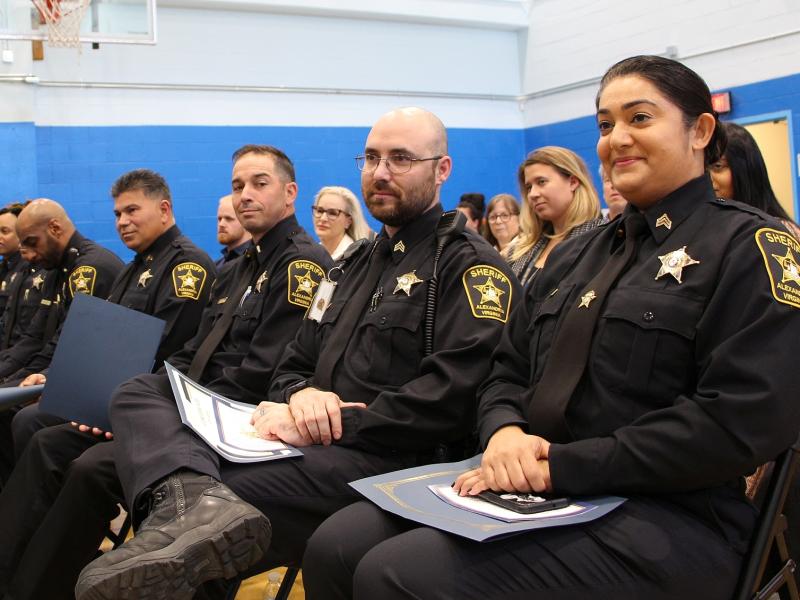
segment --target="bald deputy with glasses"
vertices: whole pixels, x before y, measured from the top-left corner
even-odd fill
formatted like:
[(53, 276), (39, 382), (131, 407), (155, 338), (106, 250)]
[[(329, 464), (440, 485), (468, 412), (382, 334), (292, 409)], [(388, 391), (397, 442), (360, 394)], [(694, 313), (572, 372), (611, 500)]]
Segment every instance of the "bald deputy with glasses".
[[(157, 482), (121, 473), (138, 520), (146, 517), (136, 536), (119, 549), (103, 555), (84, 570), (76, 588), (77, 598), (190, 598), (202, 581), (224, 574), (228, 579), (257, 563), (262, 568), (300, 563), (308, 537), (327, 516), (359, 499), (348, 481), (473, 452), (467, 443), (475, 427), (476, 389), (489, 373), (489, 359), (521, 291), (505, 262), (480, 236), (463, 230), (463, 221), (441, 211), (440, 189), (452, 171), (445, 130), (437, 116), (419, 108), (404, 108), (383, 115), (369, 133), (364, 154), (358, 158), (364, 199), (371, 214), (385, 225), (376, 239), (337, 263), (329, 276), (337, 277), (335, 287), (323, 281), (295, 340), (288, 346), (271, 382), (268, 402), (262, 402), (252, 416), (259, 435), (303, 447), (301, 458), (252, 464), (234, 464), (210, 457), (207, 463), (179, 469)], [(136, 451), (127, 445), (122, 427), (116, 437), (122, 451)], [(129, 417), (120, 406), (112, 408), (112, 422)], [(210, 455), (198, 438), (193, 458)]]

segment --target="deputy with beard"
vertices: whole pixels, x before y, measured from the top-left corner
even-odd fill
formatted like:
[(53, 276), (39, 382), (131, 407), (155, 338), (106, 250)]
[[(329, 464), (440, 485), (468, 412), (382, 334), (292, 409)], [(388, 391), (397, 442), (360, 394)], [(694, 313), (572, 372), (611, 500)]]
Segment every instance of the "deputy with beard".
[[(450, 174), (453, 160), (447, 155), (446, 131), (438, 118), (423, 109), (399, 109), (382, 116), (370, 132), (364, 153), (357, 160), (362, 172), (362, 193), (371, 214), (385, 225), (375, 242), (364, 242), (362, 251), (340, 262), (334, 294), (328, 294), (330, 281), (322, 283), (307, 317), (274, 374), (268, 402), (262, 402), (252, 416), (258, 435), (304, 448), (302, 458), (244, 465), (223, 461), (198, 438), (183, 467), (164, 474), (157, 481), (141, 475), (154, 470), (136, 458), (135, 426), (117, 430), (117, 468), (131, 506), (137, 509), (136, 520), (146, 517), (133, 540), (96, 560), (84, 570), (76, 588), (76, 598), (190, 598), (200, 582), (223, 574), (227, 579), (259, 562), (260, 567), (299, 563), (309, 536), (324, 518), (359, 498), (348, 481), (435, 460), (440, 448), (461, 446), (474, 429), (476, 388), (488, 374), (489, 359), (520, 290), (505, 263), (483, 239), (471, 232), (457, 231), (442, 251), (436, 230), (442, 219), (439, 190)], [(112, 403), (112, 425), (137, 418), (134, 404)], [(434, 315), (428, 311), (427, 295), (432, 288), (438, 297)]]

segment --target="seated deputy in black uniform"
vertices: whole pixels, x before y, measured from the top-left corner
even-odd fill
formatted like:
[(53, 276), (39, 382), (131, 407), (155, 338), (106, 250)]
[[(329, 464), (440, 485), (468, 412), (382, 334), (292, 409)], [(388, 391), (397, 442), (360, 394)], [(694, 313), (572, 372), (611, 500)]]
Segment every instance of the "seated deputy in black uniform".
[[(254, 247), (221, 270), (195, 336), (179, 351), (168, 358), (169, 363), (217, 393), (255, 405), (266, 397), (268, 382), (288, 343), (293, 339), (323, 275), (332, 265), (326, 252), (301, 228), (293, 214), (297, 195), (294, 166), (283, 152), (271, 146), (247, 145), (236, 151), (233, 158), (233, 202), (237, 215), (254, 240)], [(128, 459), (125, 439), (135, 439), (138, 444), (131, 459), (164, 471), (156, 480), (178, 468), (196, 442), (196, 435), (181, 424), (166, 372), (137, 376), (118, 388), (115, 401), (133, 404), (129, 419), (113, 419), (115, 440), (92, 447), (70, 466), (69, 488), (63, 488), (36, 537), (37, 552), (28, 551), (15, 576), (15, 591), (25, 585), (26, 597), (71, 598), (78, 571), (95, 556), (105, 523), (116, 514), (116, 502), (126, 503), (137, 522), (146, 508), (125, 499), (118, 479), (107, 476), (115, 472), (114, 451)], [(23, 566), (33, 569), (47, 568), (59, 576), (57, 584), (24, 578)], [(161, 493), (157, 491), (145, 499), (155, 501)], [(140, 533), (136, 539), (149, 539)], [(146, 479), (150, 472), (141, 471)]]
[[(30, 261), (51, 272), (40, 278), (34, 277), (33, 281), (41, 291), (40, 303), (23, 335), (12, 345), (0, 352), (0, 378), (4, 379), (3, 386), (16, 386), (28, 375), (48, 366), (59, 330), (75, 294), (82, 293), (104, 298), (109, 295), (113, 281), (123, 266), (117, 255), (80, 235), (60, 204), (48, 199), (38, 199), (26, 205), (18, 217), (16, 225), (21, 250), (30, 253)], [(0, 470), (14, 464), (12, 444), (11, 421), (20, 407), (14, 406), (0, 411)], [(6, 480), (9, 472), (0, 472), (0, 480)]]
[[(115, 225), (121, 241), (137, 254), (114, 281), (108, 301), (157, 317), (166, 322), (155, 358), (154, 370), (158, 369), (166, 358), (181, 348), (196, 332), (200, 317), (216, 274), (214, 265), (209, 256), (182, 233), (175, 222), (170, 189), (161, 175), (145, 168), (126, 173), (116, 180), (111, 189), (111, 196), (114, 200)], [(22, 409), (14, 418), (12, 427), (16, 456), (21, 456), (31, 436), (42, 427), (64, 423), (63, 419), (40, 412), (37, 404)], [(34, 385), (46, 382), (46, 372), (30, 374), (21, 385)], [(47, 357), (52, 358), (56, 343), (52, 340), (45, 349)]]
[[(116, 502), (107, 500), (106, 487), (114, 490), (116, 479), (113, 462), (94, 461), (94, 452), (87, 450), (104, 439), (103, 432), (80, 431), (57, 417), (38, 411), (38, 404), (21, 409), (12, 422), (18, 463), (0, 497), (0, 536), (4, 541), (0, 546), (0, 596), (4, 591), (17, 600), (40, 598), (71, 598), (77, 574), (97, 549), (110, 520), (116, 513)], [(215, 276), (214, 265), (209, 256), (182, 234), (175, 223), (169, 186), (158, 173), (142, 169), (123, 174), (111, 187), (117, 231), (123, 241), (136, 255), (114, 282), (108, 301), (161, 318), (166, 322), (156, 357), (157, 369), (164, 359), (181, 348), (195, 333)], [(86, 494), (82, 483), (88, 471), (98, 490)], [(31, 384), (45, 381), (44, 373), (28, 377)]]
[(630, 204), (618, 221), (558, 246), (513, 315), (494, 357), (491, 375), (482, 387), (479, 414), (481, 440), (485, 450), (480, 468), (460, 476), (453, 486), (463, 495), (486, 490), (551, 492), (560, 496), (618, 494), (630, 498), (612, 513), (588, 524), (543, 529), (481, 544), (397, 519), (367, 502), (348, 507), (321, 525), (311, 540), (302, 566), (307, 599), (503, 598), (730, 599), (757, 512), (746, 498), (743, 476), (788, 447), (797, 438), (800, 410), (796, 397), (796, 358), (789, 349), (800, 334), (800, 281), (797, 277), (798, 244), (778, 223), (756, 209), (716, 199), (706, 169), (725, 149), (706, 84), (693, 72), (678, 62), (658, 57), (634, 57), (614, 65), (603, 78), (597, 99), (598, 153), (614, 185)]
[[(490, 356), (520, 290), (504, 261), (479, 235), (459, 230), (453, 213), (442, 219), (439, 190), (452, 171), (445, 130), (438, 118), (424, 110), (411, 108), (394, 111), (380, 118), (368, 136), (364, 155), (357, 159), (362, 172), (362, 192), (369, 211), (386, 226), (374, 242), (365, 242), (330, 273), (339, 275), (333, 296), (323, 293), (330, 282), (324, 281), (311, 309), (306, 319), (277, 369), (270, 390), (270, 402), (262, 402), (252, 417), (259, 435), (304, 447), (302, 458), (238, 465), (222, 460), (198, 438), (182, 430), (174, 402), (164, 403), (169, 412), (147, 422), (140, 417), (142, 405), (152, 394), (131, 384), (121, 387), (112, 403), (111, 420), (116, 429), (117, 468), (132, 506), (142, 514), (152, 507), (134, 539), (96, 560), (84, 570), (76, 588), (76, 597), (190, 598), (196, 586), (209, 577), (231, 577), (263, 558), (259, 567), (299, 563), (308, 537), (325, 517), (359, 498), (348, 481), (436, 459), (438, 448), (461, 445), (474, 429), (476, 389), (488, 374)], [(142, 456), (143, 430), (154, 422), (177, 423), (148, 442), (162, 452)], [(174, 450), (173, 435), (181, 438), (180, 452)], [(438, 289), (435, 308), (426, 299)], [(433, 260), (440, 245), (443, 249), (438, 263)], [(453, 233), (449, 238), (437, 236), (437, 231)]]
[(9, 297), (9, 293), (12, 285), (23, 272), (27, 265), (25, 260), (21, 257), (19, 249), (19, 240), (16, 234), (16, 225), (17, 217), (23, 208), (22, 204), (16, 203), (0, 208), (0, 256), (4, 259), (0, 263), (0, 324), (2, 324)]

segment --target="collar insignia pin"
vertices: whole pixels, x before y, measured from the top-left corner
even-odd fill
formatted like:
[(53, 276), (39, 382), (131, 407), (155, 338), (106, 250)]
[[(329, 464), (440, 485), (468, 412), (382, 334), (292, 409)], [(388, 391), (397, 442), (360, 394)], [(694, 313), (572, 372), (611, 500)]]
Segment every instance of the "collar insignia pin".
[(393, 248), (393, 251), (398, 252), (404, 253), (406, 249), (404, 242), (401, 240), (396, 243)]
[(423, 281), (416, 276), (415, 271), (404, 274), (396, 278), (397, 284), (393, 292), (395, 295), (400, 291), (405, 292), (410, 297), (411, 290), (414, 285), (421, 283)]
[(663, 276), (668, 274), (673, 276), (678, 283), (682, 283), (682, 270), (686, 267), (700, 263), (700, 261), (693, 259), (686, 251), (686, 245), (679, 249), (658, 257), (662, 264), (655, 278), (656, 280)]
[(667, 214), (668, 213), (663, 213), (656, 221), (656, 227), (661, 227), (661, 226), (665, 227), (669, 230), (671, 230), (672, 222)]
[(582, 294), (578, 308), (584, 307), (588, 309), (590, 304), (593, 300), (597, 298), (597, 296), (594, 290), (590, 290), (583, 295)]

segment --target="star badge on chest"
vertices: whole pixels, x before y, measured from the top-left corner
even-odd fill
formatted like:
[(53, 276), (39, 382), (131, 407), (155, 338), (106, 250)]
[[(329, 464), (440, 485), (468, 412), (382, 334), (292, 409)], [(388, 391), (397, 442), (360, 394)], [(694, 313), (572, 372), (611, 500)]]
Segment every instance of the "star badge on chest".
[(140, 274), (138, 281), (138, 287), (146, 287), (148, 282), (153, 276), (149, 268)]
[(267, 281), (269, 277), (267, 271), (263, 271), (257, 280), (255, 285), (256, 291), (257, 293), (261, 293), (261, 291), (263, 284)]
[(42, 285), (44, 281), (44, 277), (41, 276), (41, 274), (37, 274), (33, 279), (32, 281), (32, 285), (35, 289), (40, 290)]
[(701, 262), (692, 258), (686, 251), (686, 245), (679, 249), (658, 257), (662, 264), (655, 278), (656, 280), (668, 274), (673, 276), (678, 283), (682, 283), (682, 270), (687, 267)]
[(590, 290), (583, 295), (582, 294), (578, 308), (584, 307), (588, 309), (591, 302), (597, 298), (596, 292), (594, 290)]
[(411, 290), (414, 285), (421, 283), (423, 281), (416, 276), (415, 271), (413, 271), (402, 275), (396, 278), (397, 284), (392, 294), (396, 294), (401, 291), (410, 296)]

